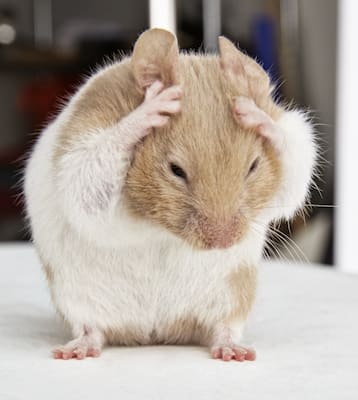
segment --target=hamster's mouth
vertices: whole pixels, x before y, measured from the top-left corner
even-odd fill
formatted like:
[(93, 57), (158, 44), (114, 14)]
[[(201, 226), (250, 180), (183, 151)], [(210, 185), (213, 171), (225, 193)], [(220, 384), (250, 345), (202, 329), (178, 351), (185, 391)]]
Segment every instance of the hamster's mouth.
[(188, 238), (188, 235), (181, 236), (193, 249), (206, 251), (211, 250), (226, 250), (236, 245), (240, 242), (242, 238), (242, 232), (238, 232), (232, 235), (228, 235), (212, 236), (206, 237), (201, 234), (193, 236), (192, 233)]
[(224, 237), (217, 240), (213, 241), (215, 242), (205, 243), (205, 249), (209, 250), (220, 249), (227, 249), (233, 246), (236, 242), (235, 240), (226, 240), (228, 239)]
[(215, 218), (208, 218), (202, 215), (197, 215), (188, 220), (184, 230), (182, 231), (180, 236), (185, 239), (185, 241), (189, 242), (192, 247), (199, 250), (222, 250), (229, 249), (240, 241), (243, 235), (243, 230), (242, 221), (236, 216), (232, 218), (224, 220)]
[(195, 243), (195, 245), (192, 244), (192, 245), (195, 249), (202, 250), (225, 250), (230, 248), (237, 244), (237, 241), (231, 241), (231, 242), (215, 243), (217, 244), (209, 243), (205, 243), (201, 242), (199, 245), (199, 243)]

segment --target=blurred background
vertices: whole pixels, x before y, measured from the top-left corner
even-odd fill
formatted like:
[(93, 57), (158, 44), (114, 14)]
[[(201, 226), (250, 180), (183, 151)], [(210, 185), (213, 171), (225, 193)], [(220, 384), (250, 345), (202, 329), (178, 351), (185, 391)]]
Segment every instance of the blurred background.
[(216, 51), (217, 35), (222, 34), (239, 44), (241, 48), (261, 62), (278, 86), (277, 97), (310, 110), (317, 125), (317, 135), (320, 139), (322, 154), (326, 161), (322, 163), (321, 180), (316, 182), (320, 189), (312, 192), (313, 207), (305, 218), (297, 217), (289, 227), (283, 225), (275, 239), (278, 250), (284, 257), (322, 263), (328, 266), (333, 264), (333, 245), (334, 199), (334, 149), (337, 19), (337, 0), (182, 0), (172, 1), (118, 0), (0, 0), (0, 241), (17, 241), (30, 239), (24, 228), (23, 208), (18, 183), (26, 156), (41, 130), (57, 113), (62, 102), (72, 94), (85, 77), (109, 60), (119, 58), (121, 53), (128, 53), (139, 34), (151, 25), (156, 25), (154, 20), (171, 4), (176, 3), (174, 10), (169, 10), (172, 25), (177, 34), (180, 47), (186, 49)]

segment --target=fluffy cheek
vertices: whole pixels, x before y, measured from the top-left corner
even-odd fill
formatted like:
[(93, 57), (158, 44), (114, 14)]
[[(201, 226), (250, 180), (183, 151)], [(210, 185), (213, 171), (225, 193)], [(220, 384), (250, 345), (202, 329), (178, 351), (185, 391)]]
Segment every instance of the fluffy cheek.
[(152, 220), (173, 234), (183, 239), (183, 240), (187, 240), (186, 235), (182, 233), (185, 232), (190, 213), (190, 209), (191, 208), (179, 203), (173, 202), (165, 208), (166, 209), (162, 208), (161, 212), (152, 216)]
[(124, 202), (127, 210), (132, 216), (140, 219), (144, 219), (160, 226), (175, 235), (182, 237), (182, 233), (185, 228), (190, 212), (190, 206), (187, 205), (187, 199), (184, 194), (170, 185), (166, 185), (164, 179), (155, 179), (155, 174), (150, 178), (140, 182), (136, 174), (129, 175), (125, 191)]
[(280, 162), (276, 154), (270, 146), (264, 155), (261, 159), (261, 161), (257, 170), (247, 181), (243, 192), (241, 196), (241, 207), (242, 211), (249, 223), (259, 215), (265, 208), (270, 206), (272, 200), (275, 196), (279, 189), (281, 184), (282, 174)]

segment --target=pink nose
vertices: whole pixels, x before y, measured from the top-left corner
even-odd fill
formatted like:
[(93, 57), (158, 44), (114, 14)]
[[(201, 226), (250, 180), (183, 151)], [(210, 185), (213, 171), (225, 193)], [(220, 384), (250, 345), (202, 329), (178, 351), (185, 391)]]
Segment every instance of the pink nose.
[(221, 222), (216, 223), (210, 222), (205, 218), (201, 222), (201, 229), (204, 236), (204, 241), (208, 248), (228, 248), (232, 246), (235, 242), (237, 236), (239, 225), (238, 218), (234, 218), (230, 221), (225, 223)]

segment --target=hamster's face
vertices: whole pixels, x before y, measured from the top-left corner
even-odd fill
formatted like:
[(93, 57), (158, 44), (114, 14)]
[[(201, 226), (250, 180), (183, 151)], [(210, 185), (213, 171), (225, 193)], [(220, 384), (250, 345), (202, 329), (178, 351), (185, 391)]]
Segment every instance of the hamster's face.
[(182, 101), (182, 112), (174, 117), (166, 127), (157, 129), (138, 145), (127, 178), (125, 188), (125, 200), (127, 208), (132, 215), (158, 224), (196, 248), (204, 249), (221, 248), (228, 248), (238, 243), (244, 238), (254, 219), (267, 205), (278, 189), (281, 173), (278, 157), (271, 145), (254, 132), (240, 128), (232, 113), (232, 104), (226, 80), (217, 76), (220, 67), (218, 60), (214, 57), (181, 56), (181, 80), (184, 93)]

